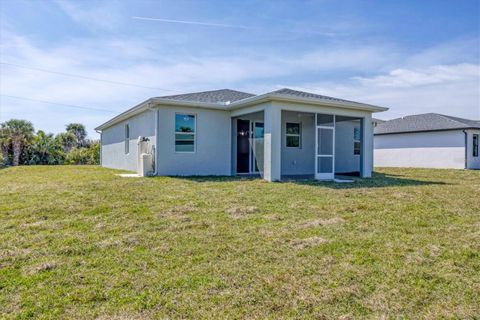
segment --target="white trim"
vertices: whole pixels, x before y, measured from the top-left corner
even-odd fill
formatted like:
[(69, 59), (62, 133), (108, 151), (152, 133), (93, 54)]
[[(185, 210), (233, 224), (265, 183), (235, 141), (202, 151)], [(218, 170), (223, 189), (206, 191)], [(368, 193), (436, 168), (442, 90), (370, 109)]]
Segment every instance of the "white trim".
[[(174, 137), (174, 153), (183, 154), (192, 154), (196, 153), (197, 145), (197, 114), (193, 113), (177, 112), (175, 112), (174, 122), (175, 126)], [(194, 132), (177, 132), (176, 129), (176, 116), (178, 115), (189, 116), (193, 116), (194, 118)], [(193, 141), (194, 143), (194, 147), (193, 151), (177, 151), (176, 148), (176, 136), (177, 134), (186, 135), (193, 135), (194, 137)]]
[[(323, 126), (317, 124), (318, 116), (319, 113), (315, 113), (315, 152), (314, 150), (315, 158), (315, 179), (322, 180), (333, 180), (335, 176), (335, 146), (336, 124), (336, 117), (333, 113), (333, 126)], [(325, 129), (332, 130), (332, 154), (318, 154), (319, 139), (318, 134), (318, 129)], [(332, 173), (318, 173), (318, 158), (325, 158), (327, 157), (332, 158)]]

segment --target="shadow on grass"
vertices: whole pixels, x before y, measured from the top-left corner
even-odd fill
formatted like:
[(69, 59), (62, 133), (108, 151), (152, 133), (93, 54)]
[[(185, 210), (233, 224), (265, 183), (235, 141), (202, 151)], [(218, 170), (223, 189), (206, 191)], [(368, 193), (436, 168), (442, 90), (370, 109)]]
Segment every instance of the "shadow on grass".
[(347, 183), (341, 183), (330, 181), (319, 181), (311, 179), (307, 180), (289, 180), (288, 182), (305, 185), (316, 185), (336, 189), (344, 189), (367, 188), (377, 188), (392, 187), (413, 186), (436, 185), (444, 185), (448, 184), (442, 181), (424, 180), (420, 180), (409, 178), (405, 178), (404, 176), (395, 174), (389, 174), (374, 172), (372, 178), (359, 178), (343, 177), (345, 178), (353, 180), (353, 182)]
[[(318, 186), (336, 189), (372, 188), (394, 187), (401, 186), (412, 186), (435, 185), (446, 185), (447, 183), (441, 181), (421, 180), (406, 178), (404, 176), (396, 174), (389, 174), (374, 172), (372, 178), (344, 177), (343, 178), (354, 180), (353, 182), (343, 183), (328, 181), (319, 181), (311, 178), (301, 179), (288, 178), (279, 183), (292, 183), (302, 185)], [(172, 178), (185, 180), (197, 183), (214, 182), (229, 182), (240, 181), (257, 180), (262, 179), (257, 175), (255, 176), (172, 176)]]

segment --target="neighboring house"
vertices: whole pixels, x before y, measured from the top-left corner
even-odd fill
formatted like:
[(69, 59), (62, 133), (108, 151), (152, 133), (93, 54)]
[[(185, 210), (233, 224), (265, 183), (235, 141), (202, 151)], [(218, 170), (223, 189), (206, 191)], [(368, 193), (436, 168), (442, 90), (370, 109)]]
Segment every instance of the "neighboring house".
[(435, 168), (480, 169), (479, 145), (480, 129), (480, 121), (471, 120), (433, 113), (413, 115), (388, 121), (375, 127), (374, 160), (375, 166), (384, 167), (412, 167)]
[(219, 90), (151, 98), (119, 115), (96, 128), (101, 134), (101, 164), (106, 167), (136, 171), (141, 158), (137, 143), (139, 137), (146, 137), (149, 142), (140, 142), (141, 153), (151, 153), (153, 160), (151, 175), (187, 176), (192, 175), (244, 175), (258, 174), (268, 181), (275, 181), (287, 176), (298, 177), (314, 177), (318, 179), (333, 179), (336, 173), (357, 174), (363, 177), (370, 177), (373, 167), (373, 140), (372, 113), (388, 110), (386, 108), (288, 89), (283, 89), (259, 95), (225, 89)]
[(387, 121), (385, 120), (374, 118), (372, 118), (373, 126), (376, 127), (381, 124)]

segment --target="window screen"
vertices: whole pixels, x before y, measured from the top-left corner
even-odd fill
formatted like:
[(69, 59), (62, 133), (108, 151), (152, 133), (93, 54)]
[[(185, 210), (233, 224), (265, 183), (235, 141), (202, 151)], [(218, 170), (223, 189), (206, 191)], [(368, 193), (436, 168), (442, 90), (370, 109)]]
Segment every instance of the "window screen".
[(301, 144), (301, 127), (300, 123), (288, 123), (287, 121), (286, 126), (286, 146), (289, 147), (296, 148), (300, 148)]

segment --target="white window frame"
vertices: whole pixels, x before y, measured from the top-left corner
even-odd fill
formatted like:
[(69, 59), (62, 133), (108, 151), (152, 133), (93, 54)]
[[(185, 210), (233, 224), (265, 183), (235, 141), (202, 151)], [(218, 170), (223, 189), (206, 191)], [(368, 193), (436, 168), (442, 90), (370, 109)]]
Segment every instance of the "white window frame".
[[(197, 114), (191, 113), (176, 112), (175, 114), (174, 121), (175, 132), (174, 133), (174, 152), (177, 153), (189, 153), (191, 154), (196, 153), (197, 143), (196, 144), (197, 122)], [(176, 117), (177, 115), (188, 116), (193, 116), (194, 118), (194, 132), (177, 132), (176, 129)], [(193, 135), (193, 139), (194, 145), (193, 151), (177, 151), (176, 148), (176, 134)]]
[[(285, 122), (285, 144), (286, 148), (299, 149), (303, 148), (302, 147), (302, 123), (300, 122), (296, 122), (289, 121)], [(299, 133), (297, 134), (291, 134), (287, 133), (287, 124), (298, 124), (299, 126)], [(297, 146), (288, 146), (287, 137), (290, 137), (288, 136), (297, 137), (298, 135), (299, 141), (299, 145)]]
[(130, 152), (130, 130), (129, 123), (126, 123), (124, 126), (124, 152), (127, 156)]
[[(360, 156), (361, 154), (361, 142), (362, 136), (361, 127), (355, 128), (357, 127), (354, 127), (353, 134), (353, 155), (356, 156)], [(360, 149), (358, 154), (355, 153), (355, 143), (357, 143), (357, 141), (360, 145)], [(360, 138), (359, 139), (355, 139), (355, 130), (358, 129), (359, 131)]]

